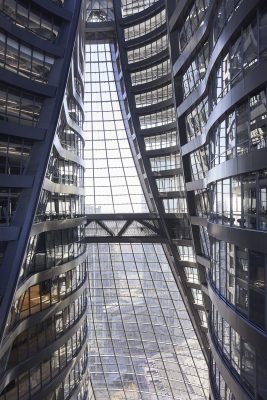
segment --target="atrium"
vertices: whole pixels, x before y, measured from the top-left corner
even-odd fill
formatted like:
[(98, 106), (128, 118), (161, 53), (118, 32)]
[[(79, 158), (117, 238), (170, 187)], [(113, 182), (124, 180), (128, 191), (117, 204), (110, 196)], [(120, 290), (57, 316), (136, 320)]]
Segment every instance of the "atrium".
[(0, 269), (0, 400), (267, 400), (267, 180), (267, 104), (266, 100), (267, 64), (267, 6), (263, 0), (0, 0)]

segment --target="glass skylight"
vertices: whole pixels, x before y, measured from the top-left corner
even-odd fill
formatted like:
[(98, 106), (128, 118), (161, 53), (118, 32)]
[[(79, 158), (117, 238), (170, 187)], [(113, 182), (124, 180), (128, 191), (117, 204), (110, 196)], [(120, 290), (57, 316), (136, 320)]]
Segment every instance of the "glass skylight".
[(209, 381), (207, 367), (200, 347), (184, 304), (176, 284), (163, 248), (161, 244), (105, 244), (88, 244), (90, 308), (89, 315), (89, 365), (94, 393), (96, 400), (176, 400), (200, 400), (208, 398)]
[(85, 179), (86, 213), (118, 213), (147, 212), (148, 210), (142, 188), (139, 180), (127, 137), (117, 92), (112, 56), (115, 52), (114, 44), (86, 44), (85, 102), (85, 169)]
[(86, 21), (92, 23), (109, 21), (113, 21), (114, 17), (113, 0), (87, 0), (86, 11)]
[[(95, 400), (203, 400), (208, 398), (209, 383), (207, 365), (173, 274), (162, 244), (142, 243), (88, 243), (89, 307), (88, 321), (89, 337), (89, 369)], [(85, 101), (85, 180), (86, 214), (147, 213), (148, 209), (129, 145), (117, 90), (118, 86), (115, 59), (115, 46), (112, 42), (103, 44), (86, 44)], [(152, 237), (156, 235), (152, 224), (151, 229), (137, 220), (107, 220), (103, 214), (103, 220), (91, 218), (86, 229), (87, 237), (113, 236), (128, 236), (129, 242), (136, 236)], [(162, 196), (165, 192), (181, 190), (183, 183), (182, 175), (155, 179)], [(176, 144), (176, 133), (168, 130), (157, 137), (151, 137), (151, 141), (145, 143), (148, 148), (170, 147)], [(151, 162), (154, 172), (178, 168), (178, 155), (170, 156), (151, 158)], [(194, 292), (194, 302), (199, 305), (199, 292)], [(196, 271), (187, 271), (190, 276)], [(171, 210), (178, 208), (172, 204)]]

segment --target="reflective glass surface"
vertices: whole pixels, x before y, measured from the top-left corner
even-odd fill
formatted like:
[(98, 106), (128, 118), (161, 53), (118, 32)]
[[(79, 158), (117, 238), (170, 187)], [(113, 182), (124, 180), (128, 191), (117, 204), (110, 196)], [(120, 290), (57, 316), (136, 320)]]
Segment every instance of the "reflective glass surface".
[(113, 21), (114, 19), (113, 0), (87, 0), (86, 13), (86, 21), (91, 23), (107, 21)]
[(166, 21), (166, 12), (164, 8), (160, 13), (153, 16), (141, 23), (125, 28), (124, 32), (125, 36), (125, 40), (130, 40), (135, 39), (144, 35), (146, 35), (165, 23)]
[(135, 95), (136, 108), (140, 108), (150, 106), (169, 99), (172, 98), (172, 86), (173, 85), (169, 84), (167, 85), (148, 92), (142, 93)]
[(4, 31), (0, 31), (0, 63), (1, 67), (11, 71), (28, 78), (39, 81), (43, 82), (47, 82), (50, 70), (54, 63), (54, 59), (43, 52), (38, 51), (29, 46), (26, 46), (21, 42), (11, 36), (6, 34)]
[(266, 180), (267, 170), (259, 170), (261, 171), (240, 175), (215, 182), (210, 186), (211, 190), (210, 194), (211, 206), (210, 221), (225, 225), (241, 227), (239, 228), (267, 231), (266, 195), (267, 191), (266, 184)]
[(212, 338), (230, 364), (231, 364), (238, 378), (247, 390), (251, 393), (254, 399), (256, 387), (256, 373), (261, 366), (261, 357), (256, 357), (258, 356), (253, 344), (248, 343), (241, 335), (232, 328), (226, 320), (222, 318), (220, 314), (213, 305), (212, 310), (212, 320), (210, 330)]
[(265, 314), (266, 292), (266, 255), (260, 252), (256, 252), (249, 249), (234, 245), (230, 243), (211, 238), (211, 280), (214, 287), (227, 301), (236, 307), (240, 313), (262, 329), (267, 331), (267, 320)]
[(38, 36), (42, 38), (47, 40), (54, 41), (57, 39), (59, 28), (58, 22), (54, 16), (50, 13), (45, 12), (45, 10), (40, 8), (36, 5), (31, 3), (18, 0), (2, 0), (0, 3), (0, 11), (10, 20), (21, 28), (28, 30)]
[(157, 0), (138, 0), (140, 1), (132, 0), (122, 0), (121, 3), (122, 13), (123, 17), (137, 13), (142, 11), (153, 5)]
[(146, 45), (128, 51), (127, 56), (128, 54), (128, 64), (133, 63), (141, 61), (151, 57), (161, 52), (166, 49), (168, 45), (167, 41), (167, 37), (166, 35), (161, 37), (155, 41)]
[(228, 400), (233, 400), (237, 399), (235, 397), (228, 386), (225, 382), (213, 358), (211, 358), (211, 379), (213, 387), (213, 389), (216, 393), (218, 399), (223, 400), (227, 399)]
[(170, 73), (170, 63), (169, 59), (152, 66), (144, 70), (133, 72), (131, 75), (132, 86), (136, 86), (150, 82), (154, 80), (159, 79), (165, 76)]
[(177, 136), (175, 131), (171, 131), (169, 132), (165, 132), (162, 134), (154, 136), (148, 136), (144, 138), (146, 150), (150, 150), (161, 149), (170, 147), (178, 145), (177, 144)]
[(172, 107), (165, 109), (163, 108), (161, 111), (154, 113), (139, 116), (140, 125), (141, 129), (149, 129), (155, 127), (156, 127), (175, 122), (175, 111), (174, 107)]

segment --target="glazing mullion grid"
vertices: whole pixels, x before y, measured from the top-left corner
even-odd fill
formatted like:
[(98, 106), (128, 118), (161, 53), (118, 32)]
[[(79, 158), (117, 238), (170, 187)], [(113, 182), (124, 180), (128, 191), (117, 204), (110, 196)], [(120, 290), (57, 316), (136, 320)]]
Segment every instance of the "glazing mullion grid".
[[(158, 339), (157, 334), (156, 334), (154, 329), (154, 325), (152, 321), (152, 316), (149, 311), (151, 309), (148, 305), (146, 300), (147, 298), (144, 292), (143, 284), (144, 280), (140, 278), (140, 272), (138, 269), (138, 275), (144, 297), (144, 299), (148, 312), (149, 317), (154, 334), (156, 340), (157, 346), (159, 349), (158, 354), (159, 352), (160, 357), (164, 370), (168, 384), (170, 390), (173, 396), (172, 386), (171, 388), (169, 377), (166, 368), (165, 362), (162, 356), (160, 348), (158, 345)], [(142, 247), (143, 252), (147, 271), (151, 277), (151, 272), (149, 264), (147, 259), (146, 252), (143, 245), (141, 245)], [(154, 254), (156, 254), (155, 248), (152, 243), (149, 245), (153, 246)], [(155, 295), (156, 294), (157, 295), (157, 289), (156, 291), (155, 286), (153, 283)], [(162, 313), (163, 314), (158, 316), (162, 316), (165, 320), (164, 315), (162, 309), (161, 309)], [(161, 308), (161, 304), (159, 300), (158, 296), (157, 296), (158, 302)], [(152, 277), (151, 278), (151, 282), (153, 282)], [(154, 379), (153, 381), (154, 386), (155, 388)], [(159, 262), (156, 263), (160, 266)]]
[[(132, 161), (128, 167), (126, 164), (126, 168), (123, 164), (124, 175), (126, 179), (126, 184), (131, 204), (134, 211), (135, 207), (133, 206), (138, 206), (138, 210), (135, 212), (138, 212), (140, 208), (144, 208), (144, 206), (147, 210), (147, 206), (144, 200), (145, 200), (143, 190), (136, 194), (140, 195), (139, 196), (139, 200), (134, 200), (133, 197), (137, 195), (130, 192), (129, 187), (128, 178), (132, 177), (132, 180), (138, 180), (138, 185), (141, 190), (141, 186), (140, 183), (133, 158), (129, 144), (128, 145), (128, 151), (130, 152), (131, 156), (123, 159), (126, 160), (128, 159)], [(127, 168), (131, 169), (134, 171), (134, 175), (131, 173), (128, 177), (127, 174)], [(127, 134), (124, 126), (123, 130), (125, 131), (125, 137), (123, 140), (127, 141)], [(120, 145), (119, 148), (120, 153), (122, 152), (122, 148)], [(112, 49), (110, 54), (114, 54), (114, 49)], [(131, 187), (136, 187), (136, 182), (133, 186)], [(122, 156), (121, 159), (123, 160)], [(122, 120), (123, 122), (123, 117)]]
[[(127, 185), (128, 193), (128, 195), (130, 199), (132, 205), (132, 203), (130, 193)], [(125, 182), (127, 182), (126, 177), (125, 171), (124, 167), (123, 167)], [(121, 155), (121, 150), (119, 146), (118, 145), (119, 149), (118, 149), (120, 153)], [(111, 182), (110, 184), (110, 188), (112, 189)], [(114, 208), (114, 202), (113, 200), (113, 210)], [(112, 110), (113, 114), (114, 116), (114, 110)], [(117, 138), (117, 142), (119, 140), (121, 140)], [(110, 179), (110, 174), (109, 176), (109, 181)], [(107, 57), (105, 57), (106, 59), (107, 61)], [(102, 110), (103, 112), (103, 108), (102, 106)], [(113, 117), (114, 123), (115, 121)], [(93, 118), (90, 119), (93, 120)], [(107, 72), (107, 67), (106, 70)], [(126, 138), (126, 133), (125, 136)], [(113, 198), (113, 195), (112, 198), (114, 200)], [(109, 170), (109, 167), (108, 168)], [(95, 180), (95, 177), (94, 178)]]
[(143, 0), (143, 4), (144, 5), (140, 4), (137, 5), (135, 0), (125, 0), (125, 3), (123, 8), (124, 10), (123, 16), (125, 17), (139, 12), (145, 9), (155, 3), (158, 0), (149, 0), (147, 5)]
[[(122, 258), (123, 267), (125, 274), (128, 290), (130, 302), (132, 307), (135, 319), (135, 324), (139, 333), (140, 339), (140, 345), (141, 343), (143, 349), (143, 353), (146, 354), (146, 353), (143, 341), (137, 316), (131, 292), (125, 266), (125, 263), (123, 259), (123, 252), (120, 245), (119, 244), (117, 244), (118, 248), (120, 246), (120, 247)], [(122, 318), (123, 314), (121, 311), (121, 306), (119, 302), (118, 301), (119, 305), (120, 312), (122, 323), (122, 324), (127, 345), (127, 348), (129, 352), (132, 367), (136, 374), (137, 375), (138, 375), (137, 371), (135, 367), (135, 362), (134, 364), (133, 359), (135, 359), (135, 355), (132, 355), (132, 350), (129, 344), (127, 336), (127, 330), (125, 330), (123, 316)], [(143, 392), (139, 385), (139, 382), (137, 378), (136, 381), (138, 386), (138, 390), (141, 394)], [(117, 296), (117, 298), (119, 298), (117, 288), (115, 276), (114, 278), (115, 285)], [(113, 275), (114, 277), (114, 269), (112, 264)], [(134, 261), (136, 269), (137, 269), (136, 262)], [(131, 244), (127, 244), (128, 246)], [(122, 382), (123, 384), (123, 379)]]
[[(182, 376), (183, 374), (183, 369), (181, 368), (181, 364), (179, 363), (177, 355), (176, 355), (178, 363), (180, 366), (181, 372), (182, 370)], [(174, 307), (177, 317), (178, 321), (179, 319), (178, 314), (176, 308)], [(186, 338), (186, 337), (182, 328), (181, 327), (184, 338)], [(170, 298), (173, 304), (174, 304), (172, 297), (171, 295)], [(201, 385), (201, 380), (199, 377), (199, 379)], [(170, 267), (170, 271), (172, 274), (170, 266), (169, 269)], [(195, 370), (197, 371), (196, 367)], [(189, 317), (188, 320), (190, 320)], [(174, 282), (174, 277), (173, 280)], [(188, 391), (188, 386), (187, 389)], [(191, 330), (193, 330), (192, 328)], [(189, 349), (189, 346), (188, 347)]]
[[(165, 363), (162, 357), (161, 355), (161, 357), (164, 368), (168, 381), (170, 383), (169, 376), (166, 370)], [(157, 297), (161, 308), (162, 313), (162, 317), (165, 319), (165, 323), (166, 321), (163, 310), (162, 309), (160, 300), (159, 302), (159, 297)], [(151, 276), (151, 270), (150, 272), (148, 261), (146, 256), (146, 261), (148, 268), (149, 273)], [(158, 292), (155, 288), (155, 286), (153, 280), (152, 280), (154, 288), (155, 293), (157, 294)], [(171, 341), (171, 336), (166, 322), (166, 327), (167, 327), (170, 338)], [(182, 376), (183, 374), (182, 369), (180, 366), (181, 374)], [(162, 276), (165, 278), (165, 277), (161, 269)], [(178, 359), (177, 357), (177, 360), (179, 367), (180, 365)], [(157, 336), (154, 330), (154, 333), (157, 340)], [(169, 385), (172, 393), (172, 388), (170, 384)], [(153, 327), (153, 323), (151, 321), (151, 326)], [(160, 267), (160, 263), (158, 260), (158, 264)], [(176, 310), (175, 310), (177, 317), (178, 317)], [(149, 313), (150, 319), (151, 320), (151, 317)], [(144, 300), (146, 299), (144, 295)], [(153, 247), (154, 249), (155, 252), (155, 247)], [(146, 308), (149, 310), (149, 307)], [(178, 320), (180, 319), (178, 318), (177, 318)], [(172, 345), (173, 347), (173, 342)], [(174, 352), (176, 355), (175, 351)], [(139, 274), (139, 271), (138, 272)], [(165, 281), (166, 283), (166, 280)], [(171, 299), (171, 296), (170, 297)], [(184, 332), (183, 333), (184, 335)], [(184, 336), (185, 338), (185, 335)], [(200, 381), (201, 383), (201, 380)]]
[[(144, 293), (142, 281), (143, 283), (145, 279), (141, 280), (140, 276), (140, 272), (138, 269), (138, 275), (142, 290), (148, 313), (151, 324), (156, 341), (158, 349), (159, 349), (158, 351), (164, 369), (165, 375), (167, 379), (168, 385), (174, 399), (175, 398), (172, 387), (170, 383), (169, 376), (167, 372), (165, 362), (162, 356), (161, 349), (160, 351), (160, 346), (158, 344), (158, 337), (154, 329), (154, 325), (152, 321), (151, 315), (149, 311), (151, 308), (147, 305), (146, 296)], [(155, 287), (151, 274), (151, 272), (150, 268), (146, 254), (146, 252), (143, 245), (142, 246), (143, 252), (147, 269), (147, 271), (151, 277), (151, 282), (153, 283), (154, 291), (157, 296), (158, 303), (159, 303), (162, 315), (158, 315), (161, 317), (166, 321), (161, 305), (161, 303), (158, 296), (158, 292)], [(156, 256), (156, 253), (155, 248), (153, 244), (150, 245), (153, 246), (154, 253)], [(157, 256), (157, 263), (159, 266), (161, 268), (160, 263)], [(169, 329), (167, 328), (170, 338), (171, 341), (171, 336), (169, 332)], [(162, 269), (161, 273), (164, 279), (165, 279), (164, 275), (162, 273)], [(155, 387), (154, 381), (153, 379), (153, 383)], [(167, 327), (167, 323), (166, 322), (166, 327)]]
[[(130, 360), (132, 361), (132, 365), (134, 371), (135, 370), (134, 365), (132, 358), (132, 354), (129, 346), (127, 346), (128, 352), (129, 350)], [(133, 303), (131, 295), (131, 291), (129, 287), (128, 280), (127, 280), (128, 288), (129, 298), (131, 298), (131, 304), (134, 310), (135, 310), (133, 306)], [(115, 288), (117, 293), (117, 297), (118, 299), (118, 294), (116, 284), (116, 280), (114, 276), (114, 269), (112, 265), (113, 274), (113, 278), (115, 283)], [(140, 337), (141, 339), (141, 336), (138, 323), (137, 320), (135, 311), (134, 311), (135, 315), (136, 323), (136, 325), (139, 331)], [(114, 349), (113, 341), (112, 340), (112, 335), (111, 338), (111, 343), (113, 348), (115, 359), (117, 358), (116, 356), (116, 352)], [(128, 344), (126, 332), (124, 328), (124, 334), (125, 340), (127, 343)], [(124, 272), (125, 270), (125, 265), (124, 261), (121, 261), (122, 262), (124, 267)], [(118, 366), (119, 365), (117, 361), (117, 365), (120, 376), (120, 370)], [(123, 379), (121, 376), (121, 382), (123, 387)], [(127, 279), (127, 275), (125, 272), (126, 279)], [(111, 253), (109, 249), (109, 251), (109, 256)], [(122, 250), (121, 252), (121, 256), (123, 254)], [(120, 314), (122, 317), (122, 314), (120, 310)], [(123, 318), (122, 320), (122, 326), (123, 324)], [(141, 393), (143, 391), (139, 389)], [(145, 354), (145, 350), (143, 347), (144, 352)], [(118, 243), (117, 246), (119, 246)], [(104, 301), (105, 303), (105, 298)], [(120, 304), (119, 307), (120, 309)], [(123, 260), (123, 256), (122, 259)]]
[[(100, 94), (101, 102), (101, 106), (102, 120), (104, 123), (107, 122), (103, 117), (103, 112), (106, 101), (103, 100), (103, 92), (101, 86), (101, 81), (102, 83), (101, 77), (102, 73), (110, 74), (108, 73), (110, 72), (108, 67), (111, 62), (111, 59), (106, 55), (108, 54), (107, 47), (109, 45), (105, 44), (105, 50), (100, 51), (102, 52), (100, 53), (105, 54), (104, 60), (99, 61), (99, 65), (105, 65), (105, 69), (104, 71), (100, 71), (100, 67), (98, 70), (99, 74)], [(110, 173), (109, 160), (107, 153), (107, 147), (106, 138), (107, 132), (105, 126), (104, 127), (104, 131), (105, 153), (105, 157), (107, 161), (107, 167), (108, 177), (110, 189), (112, 204), (113, 209), (113, 213), (115, 213), (115, 208), (113, 195), (112, 190), (112, 186), (110, 177)], [(106, 81), (106, 85), (108, 86), (108, 93), (112, 94), (111, 93), (110, 86), (110, 79), (108, 76), (108, 81)], [(114, 123), (113, 105), (112, 100), (110, 103), (113, 116), (113, 119)], [(95, 204), (97, 207), (96, 201), (95, 199)], [(93, 161), (94, 159), (94, 154), (93, 156)], [(95, 178), (94, 176), (94, 180), (95, 182)]]
[[(139, 271), (136, 272), (138, 272), (139, 280), (140, 281), (141, 281), (140, 278)], [(106, 306), (105, 297), (103, 300)], [(146, 262), (147, 270), (149, 266)], [(125, 269), (125, 263), (123, 263), (124, 267), (124, 271)], [(146, 303), (146, 299), (144, 295), (144, 300)], [(139, 325), (137, 324), (138, 329), (139, 329)], [(166, 376), (168, 377), (168, 375), (166, 372)], [(116, 282), (115, 279), (114, 279), (114, 283)], [(163, 361), (163, 366), (165, 366), (164, 363)], [(113, 273), (113, 278), (114, 278), (114, 274)], [(148, 305), (147, 308), (149, 311)], [(156, 334), (155, 337), (156, 338), (157, 338)], [(114, 351), (114, 347), (113, 345), (113, 349)], [(123, 253), (122, 250), (121, 253)], [(112, 343), (111, 343), (112, 345), (114, 344)], [(144, 255), (144, 250), (143, 253)], [(102, 287), (103, 289), (103, 284)], [(143, 290), (142, 291), (144, 294)], [(118, 299), (118, 294), (117, 297)], [(152, 327), (152, 322), (151, 325)], [(185, 339), (185, 334), (184, 337)], [(115, 356), (115, 351), (114, 354)], [(131, 248), (132, 250), (132, 247)], [(133, 254), (133, 251), (132, 252)], [(136, 261), (135, 262), (136, 264)], [(127, 278), (127, 275), (126, 276)], [(132, 303), (133, 305), (133, 302)], [(136, 316), (136, 313), (135, 314)], [(151, 321), (151, 318), (150, 319)], [(184, 332), (183, 333), (184, 335)], [(126, 338), (126, 335), (125, 336)]]
[[(181, 323), (172, 297), (170, 290), (169, 293), (169, 298), (171, 301), (174, 307), (175, 312), (181, 328), (183, 335), (188, 347), (188, 349), (191, 355), (192, 360), (195, 360), (194, 359), (191, 353), (190, 347), (188, 343)], [(197, 367), (196, 366), (194, 362), (194, 368), (197, 373), (198, 378), (204, 395), (206, 393), (205, 392), (202, 385), (200, 376), (199, 376)], [(174, 350), (174, 353), (177, 360), (177, 364), (179, 365), (181, 372), (182, 376), (184, 376), (183, 368), (182, 368), (175, 350)], [(172, 341), (172, 337), (173, 336), (171, 336), (167, 322), (163, 310), (162, 310), (162, 314), (164, 319), (165, 319), (166, 325), (169, 334)], [(159, 265), (160, 265), (162, 276), (163, 276), (166, 283), (167, 285), (167, 282), (165, 278), (157, 252), (156, 252)], [(185, 307), (185, 310), (188, 317), (189, 322), (191, 320), (190, 319)], [(169, 269), (171, 273), (172, 273), (170, 265), (169, 264)], [(158, 295), (158, 290), (155, 289), (155, 291)], [(188, 386), (186, 385), (185, 384), (187, 391), (188, 391)], [(172, 343), (172, 345), (174, 349), (175, 349), (173, 342)], [(163, 252), (166, 258), (166, 256), (164, 250), (163, 251)], [(194, 333), (192, 325), (191, 329)], [(188, 392), (189, 398), (190, 397), (190, 393)], [(154, 280), (152, 280), (154, 287)], [(175, 282), (174, 278), (173, 276), (173, 281)], [(161, 305), (159, 301), (160, 305), (161, 309), (162, 309)], [(186, 379), (184, 379), (184, 382), (186, 382)], [(181, 294), (180, 296), (180, 297), (182, 301)], [(196, 336), (195, 339), (197, 340)], [(166, 260), (167, 262), (167, 257)]]
[[(129, 289), (129, 296), (131, 299), (131, 303), (133, 308), (136, 321), (136, 326), (138, 330), (140, 337), (140, 342), (143, 348), (144, 352), (146, 356), (147, 365), (149, 365), (146, 349), (144, 345), (144, 343), (141, 332), (140, 325), (140, 324), (137, 318), (137, 315), (132, 296), (131, 290), (129, 286), (129, 282), (128, 277), (126, 272), (127, 270), (125, 266), (125, 262), (123, 259), (123, 264), (126, 278), (128, 287)], [(144, 302), (149, 316), (150, 322), (151, 327), (153, 328), (151, 317), (149, 313), (149, 309), (143, 289), (142, 282), (140, 278), (140, 276), (139, 271), (137, 267), (135, 257), (134, 260), (135, 267), (137, 271), (137, 275), (141, 289), (143, 296), (143, 300)], [(155, 393), (158, 399), (158, 397), (157, 390), (153, 379), (153, 384)], [(128, 246), (131, 246), (132, 253), (127, 253), (129, 254), (133, 254), (133, 258), (134, 256), (134, 252), (131, 244), (128, 244)], [(131, 359), (132, 361), (132, 357), (136, 357), (132, 355), (132, 351), (129, 351)], [(148, 272), (149, 266), (146, 261), (146, 269)], [(142, 245), (140, 244), (142, 247), (142, 253), (144, 256), (144, 250)], [(126, 329), (125, 331), (125, 336), (127, 342), (128, 340), (127, 341)], [(121, 252), (121, 254), (124, 254), (123, 249), (122, 247)], [(139, 389), (141, 393), (143, 391)], [(163, 359), (162, 361), (162, 362), (164, 366)], [(155, 337), (157, 339), (156, 334)], [(130, 350), (129, 345), (128, 348)], [(133, 361), (132, 364), (134, 365)]]
[[(120, 144), (119, 145), (121, 139), (116, 134), (117, 138), (116, 138), (118, 145), (118, 149), (122, 163), (122, 168), (127, 189), (127, 193), (129, 201), (129, 202), (131, 205), (131, 211), (134, 212), (133, 202), (132, 199), (129, 189), (128, 184), (127, 177), (123, 161), (123, 157), (122, 150)], [(112, 107), (113, 119), (115, 123), (117, 120), (115, 118), (114, 114), (113, 103), (112, 102)], [(113, 70), (113, 65), (112, 56), (110, 62), (112, 66), (112, 72)], [(116, 88), (115, 77), (115, 75), (112, 76), (114, 76), (114, 80), (113, 80), (115, 88)], [(110, 45), (110, 56), (112, 55), (112, 51), (111, 46), (113, 45)], [(119, 109), (120, 116), (121, 114), (121, 118), (123, 121), (123, 117), (120, 110)], [(126, 141), (127, 139), (126, 131), (124, 133), (125, 137)], [(119, 98), (117, 98), (116, 102), (119, 104)], [(112, 184), (111, 186), (111, 192), (112, 190)], [(114, 210), (115, 212), (115, 208), (114, 206)], [(110, 92), (111, 94), (111, 89)]]
[[(87, 109), (87, 105), (92, 103), (92, 87), (89, 92), (86, 87), (86, 83), (89, 82), (87, 76), (92, 73), (91, 69), (90, 67), (89, 71), (85, 70), (85, 87), (84, 85), (85, 92), (85, 100), (84, 104), (85, 108), (85, 123), (89, 124), (92, 119), (91, 117), (92, 111)], [(93, 151), (92, 144), (92, 131), (89, 140), (85, 137), (85, 144), (84, 149), (86, 149)], [(85, 194), (85, 204), (87, 204), (88, 202), (88, 198), (89, 196), (89, 205), (91, 201), (92, 196), (94, 199), (94, 196)], [(93, 167), (89, 168), (85, 167), (85, 176), (86, 174), (86, 170), (89, 170), (93, 175)], [(85, 58), (89, 57), (88, 56), (87, 54), (89, 53), (87, 46), (86, 45), (85, 54)], [(85, 166), (86, 164), (87, 156), (85, 151)], [(92, 174), (92, 177), (89, 173), (89, 178), (94, 179)], [(88, 149), (88, 145), (90, 142), (90, 148)], [(91, 59), (88, 64), (91, 65)], [(88, 187), (86, 183), (85, 188)], [(87, 96), (90, 100), (86, 99)], [(88, 120), (88, 118), (89, 114), (90, 116)], [(85, 133), (87, 133), (86, 131), (85, 129)]]
[[(123, 261), (124, 269), (125, 271), (125, 264)], [(139, 330), (139, 326), (137, 322), (137, 327)], [(125, 339), (127, 339), (126, 334), (125, 335)], [(121, 255), (123, 253), (121, 250)], [(125, 274), (126, 276), (127, 278), (127, 274)], [(131, 354), (130, 350), (129, 353)], [(145, 301), (145, 296), (144, 299)], [(140, 278), (139, 279), (140, 281)], [(114, 280), (115, 282), (115, 279)], [(129, 285), (128, 286), (129, 288)], [(133, 305), (133, 302), (132, 303)], [(134, 307), (133, 308), (134, 310)], [(148, 310), (148, 307), (147, 308)], [(140, 336), (141, 338), (141, 335)], [(143, 345), (143, 342), (142, 343)]]
[[(134, 308), (132, 299), (131, 295), (131, 291), (129, 287), (127, 276), (126, 272), (125, 274), (127, 281), (128, 286), (129, 298), (131, 298), (131, 304), (133, 308), (136, 321), (136, 325), (139, 331), (140, 337), (141, 338), (142, 338), (139, 327), (138, 321), (136, 317), (135, 308)], [(132, 357), (132, 353), (128, 344), (127, 336), (126, 332), (128, 332), (124, 329), (125, 340), (126, 340), (128, 346), (127, 346), (132, 364), (133, 370), (135, 370), (133, 361)], [(113, 266), (112, 266), (114, 283), (115, 283), (115, 288), (117, 296), (117, 300), (119, 298), (116, 285), (116, 280), (114, 276), (114, 271)], [(112, 335), (110, 335), (111, 339), (111, 342), (114, 353), (115, 359), (117, 358), (116, 356), (116, 352), (114, 348), (114, 344), (112, 340)], [(124, 267), (124, 272), (125, 270), (125, 264), (123, 260), (122, 262)], [(118, 366), (119, 365), (117, 361), (117, 365), (120, 376), (120, 370)], [(121, 380), (123, 386), (123, 379), (121, 376)], [(144, 346), (143, 347), (144, 353), (145, 355), (145, 350)], [(121, 256), (123, 253), (123, 251), (121, 251)], [(120, 310), (120, 314), (122, 317), (122, 314)], [(143, 345), (143, 343), (141, 339), (141, 344)], [(111, 254), (109, 249), (109, 255)], [(104, 300), (105, 305), (106, 305), (105, 301), (105, 297)], [(123, 324), (123, 318), (122, 320), (122, 326)], [(143, 391), (139, 389), (141, 393)], [(111, 261), (111, 266), (112, 264), (112, 262)], [(117, 246), (119, 246), (118, 243)], [(99, 246), (98, 249), (99, 251)], [(120, 304), (119, 307), (120, 309)]]
[[(120, 312), (120, 316), (121, 314), (120, 305), (118, 299), (119, 299), (116, 284), (113, 267), (112, 264), (110, 248), (110, 244), (103, 244), (105, 245), (107, 249), (107, 253), (109, 256), (110, 267), (109, 274), (113, 274), (111, 276), (114, 282), (114, 292), (116, 292), (116, 297), (118, 305)], [(110, 340), (110, 344), (112, 347), (114, 358), (121, 381), (121, 387), (125, 395), (125, 389), (123, 383), (123, 376), (121, 375), (121, 371), (119, 367), (119, 363), (117, 359), (116, 349), (115, 349), (113, 340), (112, 331), (111, 332), (109, 328)], [(103, 280), (101, 270), (101, 266), (100, 268), (101, 280), (103, 291), (103, 303), (105, 307), (106, 311), (107, 316), (108, 314), (106, 299), (104, 292)], [(100, 254), (99, 249), (99, 245), (97, 245), (98, 253), (99, 254)], [(107, 388), (109, 391), (109, 388), (107, 384)], [(125, 333), (125, 338), (127, 339), (126, 335)], [(104, 372), (105, 376), (106, 372)], [(130, 350), (129, 353), (130, 355)], [(112, 400), (112, 395), (111, 397)], [(112, 394), (112, 390), (111, 393)]]
[[(101, 272), (99, 254), (99, 248), (98, 244), (93, 244), (88, 246), (95, 248), (92, 251), (93, 254), (97, 255), (97, 261), (93, 259), (94, 267), (98, 266), (99, 277), (97, 278), (98, 283), (98, 287), (91, 287), (89, 278), (89, 294), (91, 301), (90, 300), (91, 306), (91, 319), (93, 326), (92, 332), (94, 333), (93, 338), (94, 343), (97, 349), (97, 354), (94, 354), (94, 358), (98, 358), (101, 363), (101, 355), (98, 344), (99, 338), (98, 340), (97, 334), (96, 323), (98, 323), (97, 314), (95, 316), (95, 308), (99, 306), (99, 303), (94, 304), (94, 299), (96, 298), (95, 294), (91, 295), (92, 289), (96, 290), (101, 289), (102, 292), (101, 297), (101, 303), (106, 307), (105, 301), (104, 294), (103, 282)], [(105, 382), (106, 388), (109, 394), (108, 388), (109, 387), (104, 370), (101, 367), (101, 372)], [(96, 380), (96, 388), (94, 389), (95, 395), (96, 400), (97, 398), (97, 391), (102, 390), (102, 384), (98, 385)], [(94, 374), (92, 377), (92, 387), (94, 388)], [(98, 321), (103, 325), (103, 320)], [(89, 352), (89, 357), (93, 357), (90, 354)], [(91, 338), (89, 341), (93, 339), (91, 334)], [(95, 276), (94, 277), (94, 284), (95, 282)], [(94, 273), (95, 274), (96, 270), (95, 268)], [(100, 373), (97, 371), (97, 375)], [(109, 393), (110, 400), (111, 398)], [(100, 285), (101, 282), (101, 287)], [(101, 339), (102, 341), (102, 336)], [(90, 348), (90, 343), (89, 346)]]
[[(94, 153), (95, 149), (93, 145), (93, 141), (94, 131), (93, 132), (94, 125), (93, 112), (91, 107), (90, 112), (90, 119), (88, 120), (89, 124), (91, 122), (92, 129), (90, 141), (91, 148), (92, 154), (92, 179), (94, 183), (93, 187), (97, 187), (95, 184), (96, 177), (94, 171), (95, 173), (95, 166), (94, 159), (95, 161)], [(90, 59), (89, 64), (94, 65), (100, 65), (104, 63), (106, 61), (99, 61), (101, 62), (94, 60), (92, 62), (92, 54), (97, 54), (97, 51), (99, 47), (95, 46), (94, 48), (90, 47), (90, 49), (86, 52), (90, 54), (89, 59)], [(96, 192), (94, 188), (93, 195), (93, 200), (94, 198), (93, 205), (95, 209), (95, 211), (98, 205), (96, 201)], [(99, 83), (100, 85), (100, 78), (96, 79), (98, 80), (93, 80), (91, 74), (91, 78), (89, 78), (87, 82), (90, 82), (91, 84), (95, 83)], [(93, 90), (91, 87), (90, 96), (88, 103), (92, 104), (93, 102)], [(91, 68), (90, 70), (90, 74), (95, 73), (100, 74), (100, 68), (98, 67), (97, 70), (92, 72)], [(101, 111), (99, 112), (103, 113), (102, 98), (98, 101), (100, 105)], [(101, 50), (98, 54), (104, 53), (104, 52), (101, 48)], [(101, 90), (99, 94), (101, 95)], [(103, 117), (102, 120), (103, 122)]]

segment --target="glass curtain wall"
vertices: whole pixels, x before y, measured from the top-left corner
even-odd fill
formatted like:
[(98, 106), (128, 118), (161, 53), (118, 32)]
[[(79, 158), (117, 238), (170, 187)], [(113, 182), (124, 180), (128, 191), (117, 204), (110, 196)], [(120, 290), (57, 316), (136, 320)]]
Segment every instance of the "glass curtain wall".
[(114, 19), (113, 4), (113, 0), (87, 0), (86, 15), (86, 21), (89, 22), (100, 22), (113, 21)]
[(137, 173), (128, 141), (120, 106), (113, 69), (112, 53), (115, 49), (114, 44), (106, 43), (104, 44), (86, 44), (85, 93), (85, 152), (85, 183), (86, 209), (87, 213), (118, 213), (147, 212), (148, 210)]
[(108, 399), (143, 399), (150, 400), (169, 399), (198, 400), (208, 398), (208, 380), (206, 364), (188, 314), (174, 279), (162, 245), (158, 244), (104, 244), (89, 244), (89, 291), (90, 295), (89, 328), (89, 365), (94, 392), (97, 400)]
[[(120, 243), (96, 243), (88, 245), (89, 299), (90, 309), (88, 317), (89, 341), (89, 371), (91, 375), (93, 389), (96, 400), (145, 399), (149, 400), (168, 399), (191, 399), (198, 400), (208, 398), (208, 377), (206, 363), (186, 309), (178, 289), (162, 244)], [(87, 213), (137, 213), (148, 212), (147, 206), (128, 141), (115, 82), (112, 54), (116, 47), (113, 43), (95, 44), (86, 43), (85, 87), (85, 192)]]

